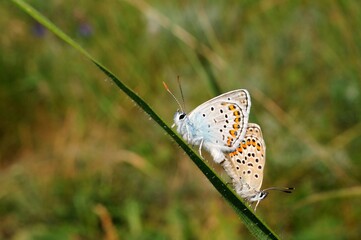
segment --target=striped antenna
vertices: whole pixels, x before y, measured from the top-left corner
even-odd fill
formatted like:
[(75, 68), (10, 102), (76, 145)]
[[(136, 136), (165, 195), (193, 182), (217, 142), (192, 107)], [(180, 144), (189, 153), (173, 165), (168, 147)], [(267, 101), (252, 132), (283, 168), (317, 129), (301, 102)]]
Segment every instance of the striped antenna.
[(168, 92), (175, 100), (180, 108), (180, 109), (183, 113), (184, 111), (181, 104), (180, 103), (173, 93), (172, 93), (165, 82), (163, 80), (163, 84), (165, 88)]

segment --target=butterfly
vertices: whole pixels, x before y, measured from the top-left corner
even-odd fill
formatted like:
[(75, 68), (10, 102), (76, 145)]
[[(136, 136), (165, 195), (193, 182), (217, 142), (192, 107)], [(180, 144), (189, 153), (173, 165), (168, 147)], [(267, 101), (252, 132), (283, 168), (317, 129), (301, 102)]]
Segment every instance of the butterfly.
[(248, 123), (244, 139), (239, 144), (236, 150), (228, 154), (227, 158), (221, 163), (223, 167), (232, 180), (234, 189), (238, 195), (246, 200), (246, 201), (251, 203), (256, 202), (255, 211), (260, 201), (267, 197), (269, 190), (277, 190), (289, 193), (294, 189), (292, 188), (282, 188), (272, 187), (267, 189), (261, 190), (260, 189), (262, 185), (264, 168), (266, 159), (266, 146), (263, 138), (261, 129), (259, 125), (254, 123)]
[[(228, 153), (234, 151), (245, 136), (251, 104), (250, 96), (247, 90), (243, 89), (238, 89), (220, 95), (200, 105), (188, 114), (185, 113), (182, 108), (177, 111), (174, 116), (174, 125), (178, 133), (190, 144), (199, 146), (199, 153), (202, 157), (202, 148), (208, 151), (211, 155), (216, 163), (220, 163), (224, 158), (224, 153)], [(176, 99), (167, 87), (168, 92)], [(178, 103), (180, 107), (182, 106)]]

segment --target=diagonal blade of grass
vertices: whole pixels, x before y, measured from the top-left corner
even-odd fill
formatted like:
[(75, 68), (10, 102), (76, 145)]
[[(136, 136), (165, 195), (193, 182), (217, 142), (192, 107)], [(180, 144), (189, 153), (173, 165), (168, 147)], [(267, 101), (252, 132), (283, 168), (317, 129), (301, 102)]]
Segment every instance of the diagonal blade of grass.
[(231, 205), (235, 210), (246, 226), (255, 237), (259, 239), (278, 239), (274, 232), (259, 219), (253, 213), (238, 197), (221, 179), (184, 141), (175, 134), (172, 130), (150, 107), (145, 101), (123, 83), (110, 71), (95, 59), (85, 50), (57, 27), (37, 11), (25, 2), (21, 0), (12, 0), (17, 6), (50, 30), (61, 39), (80, 52), (90, 60), (102, 71), (125, 93), (138, 105), (170, 135), (189, 156), (214, 186)]

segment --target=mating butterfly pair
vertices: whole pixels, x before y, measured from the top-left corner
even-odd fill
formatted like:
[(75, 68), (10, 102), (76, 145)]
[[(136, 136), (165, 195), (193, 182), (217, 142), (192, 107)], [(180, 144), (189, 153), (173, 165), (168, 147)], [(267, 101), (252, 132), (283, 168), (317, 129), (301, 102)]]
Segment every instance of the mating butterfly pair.
[[(199, 152), (201, 156), (201, 148), (206, 149), (211, 155), (216, 163), (220, 163), (232, 180), (233, 186), (237, 194), (251, 203), (256, 201), (255, 210), (260, 201), (264, 199), (267, 195), (269, 190), (279, 190), (290, 193), (293, 188), (269, 188), (264, 190), (260, 190), (262, 184), (265, 162), (266, 148), (260, 126), (254, 123), (248, 123), (251, 101), (248, 91), (244, 89), (240, 89), (225, 93), (210, 100), (202, 104), (187, 115), (182, 109), (178, 110), (174, 117), (174, 124), (177, 128), (177, 132), (190, 144), (195, 145), (199, 145)], [(167, 87), (165, 88), (173, 95)]]

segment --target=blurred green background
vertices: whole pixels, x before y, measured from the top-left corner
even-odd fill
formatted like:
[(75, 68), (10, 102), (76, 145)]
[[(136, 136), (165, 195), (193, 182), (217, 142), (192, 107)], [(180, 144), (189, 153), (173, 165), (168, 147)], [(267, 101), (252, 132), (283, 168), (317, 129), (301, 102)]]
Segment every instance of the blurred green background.
[[(292, 194), (273, 193), (259, 205), (257, 213), (282, 239), (357, 239), (361, 234), (360, 179), (361, 141), (361, 5), (356, 1), (245, 1), (94, 1), (47, 1), (33, 0), (29, 2), (98, 59), (144, 99), (170, 125), (177, 106), (163, 87), (162, 81), (166, 81), (175, 94), (180, 96), (175, 79), (180, 75), (188, 111), (219, 93), (209, 80), (214, 78), (223, 92), (238, 88), (248, 88), (252, 98), (251, 121), (261, 124), (267, 146), (267, 161), (263, 186), (293, 186), (297, 190)], [(9, 1), (2, 1), (0, 11), (0, 206), (0, 239), (249, 239), (250, 234), (233, 210), (177, 145), (94, 65), (35, 21)], [(226, 174), (210, 160), (209, 164), (228, 182)]]

